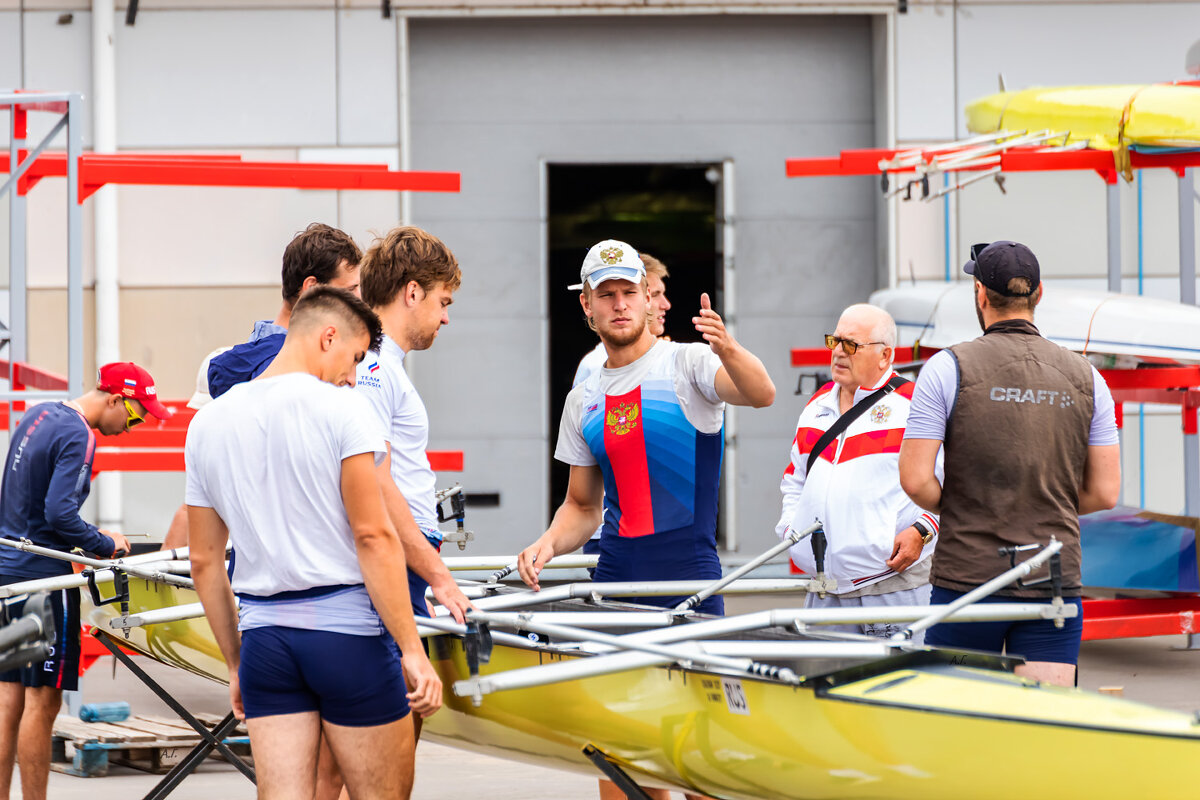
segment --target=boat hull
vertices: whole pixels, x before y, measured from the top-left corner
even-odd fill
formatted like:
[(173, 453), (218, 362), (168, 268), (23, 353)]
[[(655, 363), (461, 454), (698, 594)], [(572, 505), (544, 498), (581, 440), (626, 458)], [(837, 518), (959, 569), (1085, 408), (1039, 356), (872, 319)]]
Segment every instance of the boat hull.
[[(1077, 690), (1049, 687), (1015, 677), (993, 657), (927, 651), (847, 667), (795, 686), (692, 669), (653, 667), (486, 695), (479, 706), (451, 691), (453, 684), (470, 676), (464, 642), (456, 636), (431, 639), (431, 659), (446, 688), (444, 708), (425, 722), (424, 736), (457, 747), (579, 772), (596, 773), (580, 751), (591, 743), (646, 785), (672, 786), (723, 798), (916, 798), (1010, 798), (1016, 789), (1027, 795), (1126, 799), (1130, 795), (1160, 798), (1192, 796), (1195, 764), (1200, 762), (1200, 726), (1193, 717)], [(128, 645), (160, 661), (222, 682), (227, 676), (204, 618), (130, 629)], [(585, 656), (497, 644), (480, 673), (491, 674)], [(195, 601), (194, 592), (130, 580), (130, 610), (135, 613)], [(106, 606), (88, 611), (88, 620), (106, 630), (118, 609)]]
[[(1104, 366), (1122, 366), (1140, 363), (1200, 363), (1200, 307), (1152, 298), (1070, 287), (1051, 281), (1044, 281), (1044, 295), (1036, 310), (1035, 323), (1045, 337), (1070, 350), (1108, 357)], [(880, 290), (871, 295), (870, 302), (887, 310), (897, 322), (899, 345), (910, 345), (917, 340), (926, 346), (942, 348), (978, 337), (981, 332), (974, 308), (973, 280), (950, 282), (932, 282)]]
[(1036, 88), (998, 93), (981, 98), (966, 106), (967, 129), (974, 133), (991, 133), (999, 131), (1037, 130), (1069, 131), (1071, 142), (1086, 141), (1092, 149), (1113, 150), (1121, 146), (1178, 147), (1190, 148), (1200, 146), (1200, 85), (1176, 84), (1151, 84)]

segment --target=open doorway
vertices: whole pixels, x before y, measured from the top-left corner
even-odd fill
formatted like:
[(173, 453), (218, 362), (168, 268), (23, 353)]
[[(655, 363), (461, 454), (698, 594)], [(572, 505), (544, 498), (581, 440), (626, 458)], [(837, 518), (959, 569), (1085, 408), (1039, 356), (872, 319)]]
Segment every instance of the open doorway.
[(585, 323), (578, 292), (565, 287), (579, 282), (579, 271), (584, 255), (593, 244), (608, 237), (625, 241), (638, 250), (658, 257), (668, 268), (667, 294), (673, 306), (665, 321), (666, 335), (676, 342), (700, 341), (691, 321), (703, 292), (708, 292), (718, 313), (724, 313), (723, 256), (719, 248), (719, 201), (723, 168), (717, 163), (657, 164), (547, 164), (547, 222), (549, 345), (550, 514), (564, 501), (570, 469), (553, 458), (562, 410), (580, 359), (599, 342)]

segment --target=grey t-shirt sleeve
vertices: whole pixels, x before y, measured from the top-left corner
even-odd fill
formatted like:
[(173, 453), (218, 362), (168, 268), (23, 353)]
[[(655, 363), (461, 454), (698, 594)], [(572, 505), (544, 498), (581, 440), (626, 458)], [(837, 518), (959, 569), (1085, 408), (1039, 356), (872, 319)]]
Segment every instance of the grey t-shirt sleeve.
[(922, 369), (917, 379), (908, 416), (904, 439), (927, 439), (944, 441), (947, 423), (956, 398), (958, 383), (957, 363), (949, 350), (942, 350), (932, 356)]
[(581, 388), (577, 387), (570, 392), (565, 403), (559, 429), (559, 435), (554, 456), (557, 460), (573, 466), (593, 466), (596, 461), (583, 435), (581, 413)]
[(1093, 401), (1094, 405), (1089, 435), (1089, 446), (1106, 446), (1119, 444), (1119, 440), (1115, 414), (1115, 402), (1105, 380), (1093, 365)]

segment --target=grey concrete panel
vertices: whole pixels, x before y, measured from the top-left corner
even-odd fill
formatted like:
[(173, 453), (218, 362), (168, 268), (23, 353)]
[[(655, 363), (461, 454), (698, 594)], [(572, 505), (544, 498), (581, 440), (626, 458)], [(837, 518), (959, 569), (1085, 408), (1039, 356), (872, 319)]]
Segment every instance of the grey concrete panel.
[[(504, 437), (502, 430), (496, 437), (463, 438), (432, 422), (431, 448), (464, 451), (464, 471), (460, 473), (442, 473), (437, 476), (439, 489), (460, 481), (468, 493), (499, 493), (499, 507), (469, 507), (465, 525), (477, 538), (461, 554), (477, 555), (515, 554), (538, 538), (544, 531), (549, 521), (548, 477), (549, 453), (542, 440)], [(450, 545), (443, 550), (443, 556), (459, 555), (458, 547)]]
[(776, 399), (773, 405), (764, 409), (738, 409), (738, 428), (740, 434), (781, 438), (790, 441), (795, 429), (795, 422), (806, 399), (794, 396), (800, 373), (815, 371), (790, 366), (790, 350), (797, 347), (821, 347), (819, 336), (834, 329), (838, 311), (827, 314), (820, 314), (759, 317), (738, 325), (738, 341), (762, 360), (776, 386)]
[(463, 272), (463, 285), (455, 294), (453, 304), (449, 310), (452, 329), (463, 319), (480, 320), (541, 318), (540, 292), (544, 280), (541, 270), (541, 228), (536, 220), (482, 220), (449, 218), (426, 223), (422, 215), (415, 220), (441, 239), (455, 255)]
[(781, 496), (778, 489), (781, 476), (788, 462), (788, 447), (791, 439), (781, 442), (776, 439), (742, 436), (739, 440), (738, 469), (737, 473), (738, 511), (737, 520), (738, 554), (752, 557), (779, 541), (773, 532), (781, 510)]
[(395, 145), (397, 141), (397, 60), (396, 17), (383, 20), (377, 4), (374, 9), (340, 10), (337, 15), (338, 49), (337, 55), (338, 127), (338, 145)]
[[(723, 18), (413, 21), (413, 167), (462, 171), (462, 195), (414, 195), (414, 220), (445, 238), (464, 265), (465, 285), (451, 313), (454, 321), (430, 358), (438, 358), (436, 372), (415, 361), (416, 379), (434, 416), (453, 421), (470, 438), (467, 461), (484, 442), (528, 435), (535, 443), (526, 461), (508, 465), (540, 482), (549, 457), (540, 364), (544, 357), (538, 303), (519, 289), (541, 261), (542, 163), (734, 161), (736, 199), (738, 330), (742, 341), (763, 357), (782, 395), (795, 383), (787, 352), (806, 331), (814, 336), (830, 324), (830, 308), (863, 299), (875, 286), (875, 186), (873, 180), (788, 180), (783, 165), (788, 156), (820, 155), (874, 143), (870, 25), (861, 18)], [(769, 474), (768, 491), (778, 484), (798, 411), (782, 403), (777, 409), (739, 411), (739, 492)], [(452, 356), (490, 396), (466, 399), (447, 364)], [(777, 514), (777, 499), (769, 512), (742, 509), (734, 525), (764, 527), (758, 517)], [(512, 355), (526, 353), (524, 365)]]
[[(90, 12), (75, 11), (70, 24), (58, 24), (59, 12), (25, 12), (24, 17), (24, 88), (54, 91), (76, 91), (88, 96), (92, 93), (91, 68)], [(29, 115), (29, 130), (31, 140), (45, 135), (57, 120), (58, 114), (39, 112)], [(85, 99), (81, 116), (84, 147), (90, 147), (92, 126), (90, 105)], [(66, 148), (65, 134), (60, 134), (56, 142), (57, 148)]]
[[(997, 91), (997, 74), (1003, 72), (1009, 89), (1043, 86), (1150, 83), (1183, 77), (1184, 58), (1189, 46), (1196, 40), (1195, 20), (1200, 19), (1200, 3), (1091, 3), (1083, 14), (1079, 5), (1070, 3), (1023, 3), (1013, 2), (959, 7), (957, 53), (958, 107)], [(1021, 41), (1020, 58), (997, 42)], [(960, 115), (958, 135), (965, 135), (965, 121)]]
[[(192, 188), (125, 186), (115, 188), (119, 198), (119, 235), (121, 279), (124, 286), (195, 286), (278, 285), (281, 254), (291, 238), (314, 220), (336, 224), (338, 212), (337, 192), (276, 189), (208, 187)], [(248, 154), (247, 158), (283, 158), (281, 154)]]
[[(1052, 173), (1022, 173), (1007, 175), (1005, 195), (992, 183), (971, 187), (959, 197), (959, 253), (952, 254), (959, 267), (971, 243), (1007, 239), (1027, 243), (1038, 257), (1045, 277), (1089, 277), (1106, 275), (1106, 243), (1105, 184), (1094, 172), (1056, 172)], [(1122, 192), (1123, 207), (1131, 205), (1128, 193)]]
[(334, 18), (332, 10), (210, 10), (206, 11), (147, 11), (139, 13), (136, 26), (117, 25), (118, 132), (120, 147), (170, 147), (335, 145), (337, 120)]
[(789, 219), (775, 220), (744, 220), (738, 225), (737, 288), (739, 321), (746, 322), (760, 314), (781, 315), (828, 314), (835, 305), (838, 310), (852, 302), (863, 302), (875, 288), (874, 253), (869, 246), (873, 240), (874, 220), (840, 220), (825, 222)]
[(460, 319), (442, 329), (431, 351), (411, 354), (413, 379), (427, 406), (432, 430), (461, 437), (543, 438), (547, 401), (540, 355), (545, 349), (542, 321), (536, 318), (483, 319)]
[(735, 160), (738, 219), (752, 217), (838, 219), (850, 216), (873, 219), (873, 205), (879, 186), (875, 179), (816, 178), (788, 179), (785, 173), (785, 158), (832, 153), (843, 147), (870, 146), (873, 134), (871, 124), (767, 123), (688, 124), (640, 121), (634, 118), (604, 126), (585, 123), (489, 125), (486, 140), (475, 123), (428, 123), (417, 109), (413, 130), (413, 169), (450, 169), (462, 173), (462, 194), (416, 194), (413, 198), (414, 214), (425, 222), (447, 218), (536, 219), (541, 212), (538, 179), (539, 163), (672, 162), (718, 162), (728, 157)]
[(956, 112), (954, 90), (954, 4), (923, 5), (910, 3), (908, 13), (896, 15), (896, 126), (898, 141), (947, 140), (954, 138)]
[[(607, 124), (624, 119), (708, 124), (735, 121), (776, 122), (785, 120), (862, 122), (871, 120), (871, 86), (852, 65), (870, 68), (869, 21), (864, 17), (692, 17), (623, 19), (463, 20), (415, 20), (411, 25), (413, 64), (438, 62), (437, 71), (422, 71), (413, 84), (414, 105), (429, 122), (531, 122), (541, 124), (576, 122)], [(472, 58), (446, 58), (448, 48)]]
[[(22, 83), (21, 15), (15, 11), (0, 11), (0, 89), (20, 88)], [(6, 148), (9, 138), (9, 113), (0, 113), (0, 145)]]
[(125, 473), (122, 479), (122, 494), (124, 517), (123, 533), (148, 533), (147, 539), (132, 539), (133, 543), (149, 542), (161, 542), (165, 536), (173, 516), (184, 501), (185, 473), (181, 472)]

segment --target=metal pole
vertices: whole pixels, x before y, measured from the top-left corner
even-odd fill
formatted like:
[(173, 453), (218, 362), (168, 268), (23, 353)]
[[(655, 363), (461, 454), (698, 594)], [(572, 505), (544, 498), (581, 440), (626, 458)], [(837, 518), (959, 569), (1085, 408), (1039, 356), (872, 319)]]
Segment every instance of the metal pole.
[[(397, 29), (398, 136), (399, 152), (399, 170), (406, 171), (411, 169), (411, 139), (410, 56), (408, 19), (404, 14), (399, 14), (396, 21)], [(412, 225), (411, 206), (411, 192), (403, 191), (400, 195), (400, 221), (402, 225)]]
[(67, 311), (68, 346), (68, 391), (73, 398), (83, 394), (83, 304), (82, 273), (82, 212), (79, 200), (79, 161), (82, 154), (81, 108), (82, 96), (77, 93), (70, 93), (68, 101), (67, 152), (67, 240), (68, 262)]
[(1194, 171), (1190, 168), (1185, 168), (1179, 178), (1178, 185), (1179, 217), (1180, 290), (1180, 303), (1196, 304), (1196, 274), (1195, 251), (1196, 241), (1194, 203)]
[(1196, 516), (1200, 511), (1200, 435), (1198, 435), (1197, 414), (1197, 408), (1185, 406), (1182, 410), (1183, 420), (1185, 503), (1185, 516)]
[(1120, 202), (1120, 186), (1115, 171), (1112, 175), (1112, 181), (1106, 184), (1107, 236), (1108, 291), (1120, 294), (1122, 287), (1122, 278), (1120, 228), (1121, 223)]
[[(27, 331), (26, 240), (27, 232), (26, 199), (18, 182), (9, 195), (10, 210), (9, 284), (10, 297), (9, 328), (9, 362), (24, 362), (27, 358)], [(19, 165), (19, 154), (26, 144), (27, 130), (27, 110), (15, 104), (10, 107), (10, 175), (16, 173)], [(10, 407), (9, 425), (10, 429), (19, 418), (18, 405), (14, 402)]]
[[(720, 239), (722, 258), (722, 311), (731, 336), (736, 336), (738, 325), (737, 313), (736, 276), (737, 255), (735, 222), (736, 218), (736, 201), (734, 163), (728, 159), (722, 162), (719, 200), (720, 210)], [(721, 472), (721, 521), (724, 549), (732, 553), (740, 549), (738, 492), (737, 484), (739, 448), (738, 444), (739, 414), (736, 406), (727, 405), (725, 413), (723, 462)]]
[(686, 611), (696, 607), (706, 599), (780, 553), (786, 551), (793, 545), (822, 529), (823, 525), (819, 522), (802, 531), (792, 530), (784, 539), (747, 563), (676, 605), (674, 611)]
[[(93, 229), (95, 274), (95, 362), (97, 366), (121, 360), (121, 340), (118, 246), (118, 211), (115, 185), (98, 189), (92, 200), (94, 215)], [(93, 90), (90, 99), (93, 123), (92, 147), (96, 154), (116, 153), (117, 149), (114, 0), (91, 0)], [(103, 528), (121, 529), (123, 520), (122, 476), (120, 472), (107, 472), (97, 477), (94, 488), (97, 504), (98, 525)]]

